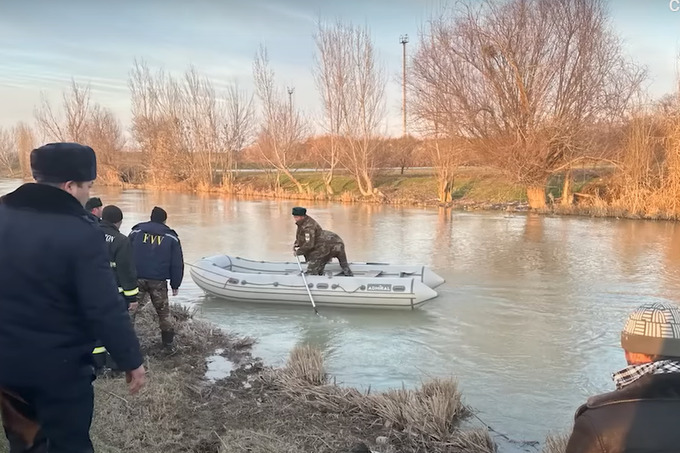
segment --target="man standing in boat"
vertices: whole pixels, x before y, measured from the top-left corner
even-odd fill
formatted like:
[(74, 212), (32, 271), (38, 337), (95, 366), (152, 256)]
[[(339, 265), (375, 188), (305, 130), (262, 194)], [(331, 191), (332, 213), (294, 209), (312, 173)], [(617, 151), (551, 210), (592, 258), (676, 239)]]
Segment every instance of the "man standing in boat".
[(302, 207), (293, 207), (292, 212), (297, 227), (296, 238), (293, 248), (295, 256), (303, 255), (307, 263), (307, 269), (306, 273), (312, 275), (323, 275), (325, 265), (334, 258), (338, 258), (344, 276), (354, 276), (347, 261), (344, 242), (336, 233), (322, 229), (316, 221), (306, 213), (306, 208)]
[[(154, 207), (149, 221), (134, 226), (129, 236), (132, 245), (138, 277), (138, 284), (139, 290), (137, 310), (142, 309), (146, 303), (148, 294), (159, 317), (159, 322), (163, 346), (173, 348), (174, 330), (170, 315), (167, 280), (169, 280), (173, 296), (177, 295), (183, 279), (184, 267), (182, 247), (177, 233), (166, 225), (167, 215), (166, 211), (159, 207)], [(132, 315), (134, 321), (135, 310)]]

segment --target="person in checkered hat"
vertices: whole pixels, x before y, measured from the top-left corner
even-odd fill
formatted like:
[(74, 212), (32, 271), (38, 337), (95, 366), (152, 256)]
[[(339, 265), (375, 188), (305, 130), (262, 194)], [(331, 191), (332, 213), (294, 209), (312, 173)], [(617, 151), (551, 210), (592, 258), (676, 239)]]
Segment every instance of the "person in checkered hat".
[(675, 305), (667, 303), (649, 303), (640, 306), (630, 314), (621, 333), (621, 343), (628, 366), (612, 375), (616, 387), (614, 391), (594, 396), (577, 410), (573, 429), (565, 453), (588, 453), (663, 452), (680, 451), (680, 370), (680, 309)]

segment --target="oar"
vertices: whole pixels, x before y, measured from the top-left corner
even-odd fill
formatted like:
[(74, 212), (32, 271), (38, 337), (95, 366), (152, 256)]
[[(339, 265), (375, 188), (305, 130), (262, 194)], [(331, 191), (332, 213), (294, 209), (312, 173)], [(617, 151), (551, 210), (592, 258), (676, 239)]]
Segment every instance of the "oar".
[(312, 295), (307, 282), (305, 275), (305, 273), (303, 272), (299, 257), (298, 255), (295, 255), (296, 260), (306, 289), (313, 307), (316, 315), (319, 315)]

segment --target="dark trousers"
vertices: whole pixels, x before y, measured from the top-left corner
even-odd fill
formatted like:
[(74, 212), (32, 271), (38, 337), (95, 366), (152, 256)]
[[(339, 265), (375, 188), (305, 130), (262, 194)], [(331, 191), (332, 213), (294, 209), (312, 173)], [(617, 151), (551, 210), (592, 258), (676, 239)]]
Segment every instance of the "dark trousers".
[[(7, 392), (3, 394), (3, 426), (10, 445), (10, 453), (94, 453), (89, 434), (93, 413), (94, 393), (92, 383), (93, 377), (80, 377), (71, 381), (47, 384), (37, 387), (2, 387)], [(21, 421), (21, 418), (38, 424), (39, 430), (33, 441), (26, 442), (27, 433)]]

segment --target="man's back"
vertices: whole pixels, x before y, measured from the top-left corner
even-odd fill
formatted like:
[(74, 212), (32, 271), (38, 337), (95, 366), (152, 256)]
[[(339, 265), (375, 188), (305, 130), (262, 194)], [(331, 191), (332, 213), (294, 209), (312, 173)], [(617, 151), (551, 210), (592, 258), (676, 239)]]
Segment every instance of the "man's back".
[(126, 298), (130, 298), (129, 303), (137, 301), (132, 297), (137, 295), (137, 274), (132, 249), (129, 238), (120, 232), (117, 226), (103, 219), (99, 225), (104, 233), (108, 248), (110, 258), (119, 288)]
[[(27, 184), (2, 198), (0, 208), (0, 383), (6, 384), (29, 385), (46, 380), (71, 379), (81, 373), (88, 373), (95, 336), (100, 335), (125, 365), (135, 368), (141, 363), (137, 342), (122, 303), (117, 299), (117, 287), (107, 259), (103, 234), (89, 219), (85, 211), (75, 198), (58, 188), (39, 184)], [(44, 370), (50, 370), (50, 376), (46, 376)]]
[(138, 278), (153, 280), (165, 280), (170, 279), (170, 284), (173, 289), (179, 288), (183, 278), (184, 266), (181, 245), (177, 233), (162, 223), (149, 221), (134, 226), (129, 236), (132, 246)]
[(581, 407), (577, 414), (574, 430), (567, 448), (567, 453), (614, 453), (675, 452), (680, 451), (680, 411), (680, 374), (675, 373), (645, 375), (623, 389), (590, 398), (587, 404)]
[(327, 230), (322, 230), (320, 237), (320, 241), (327, 245), (331, 245), (344, 244), (342, 238), (337, 234), (331, 231)]

